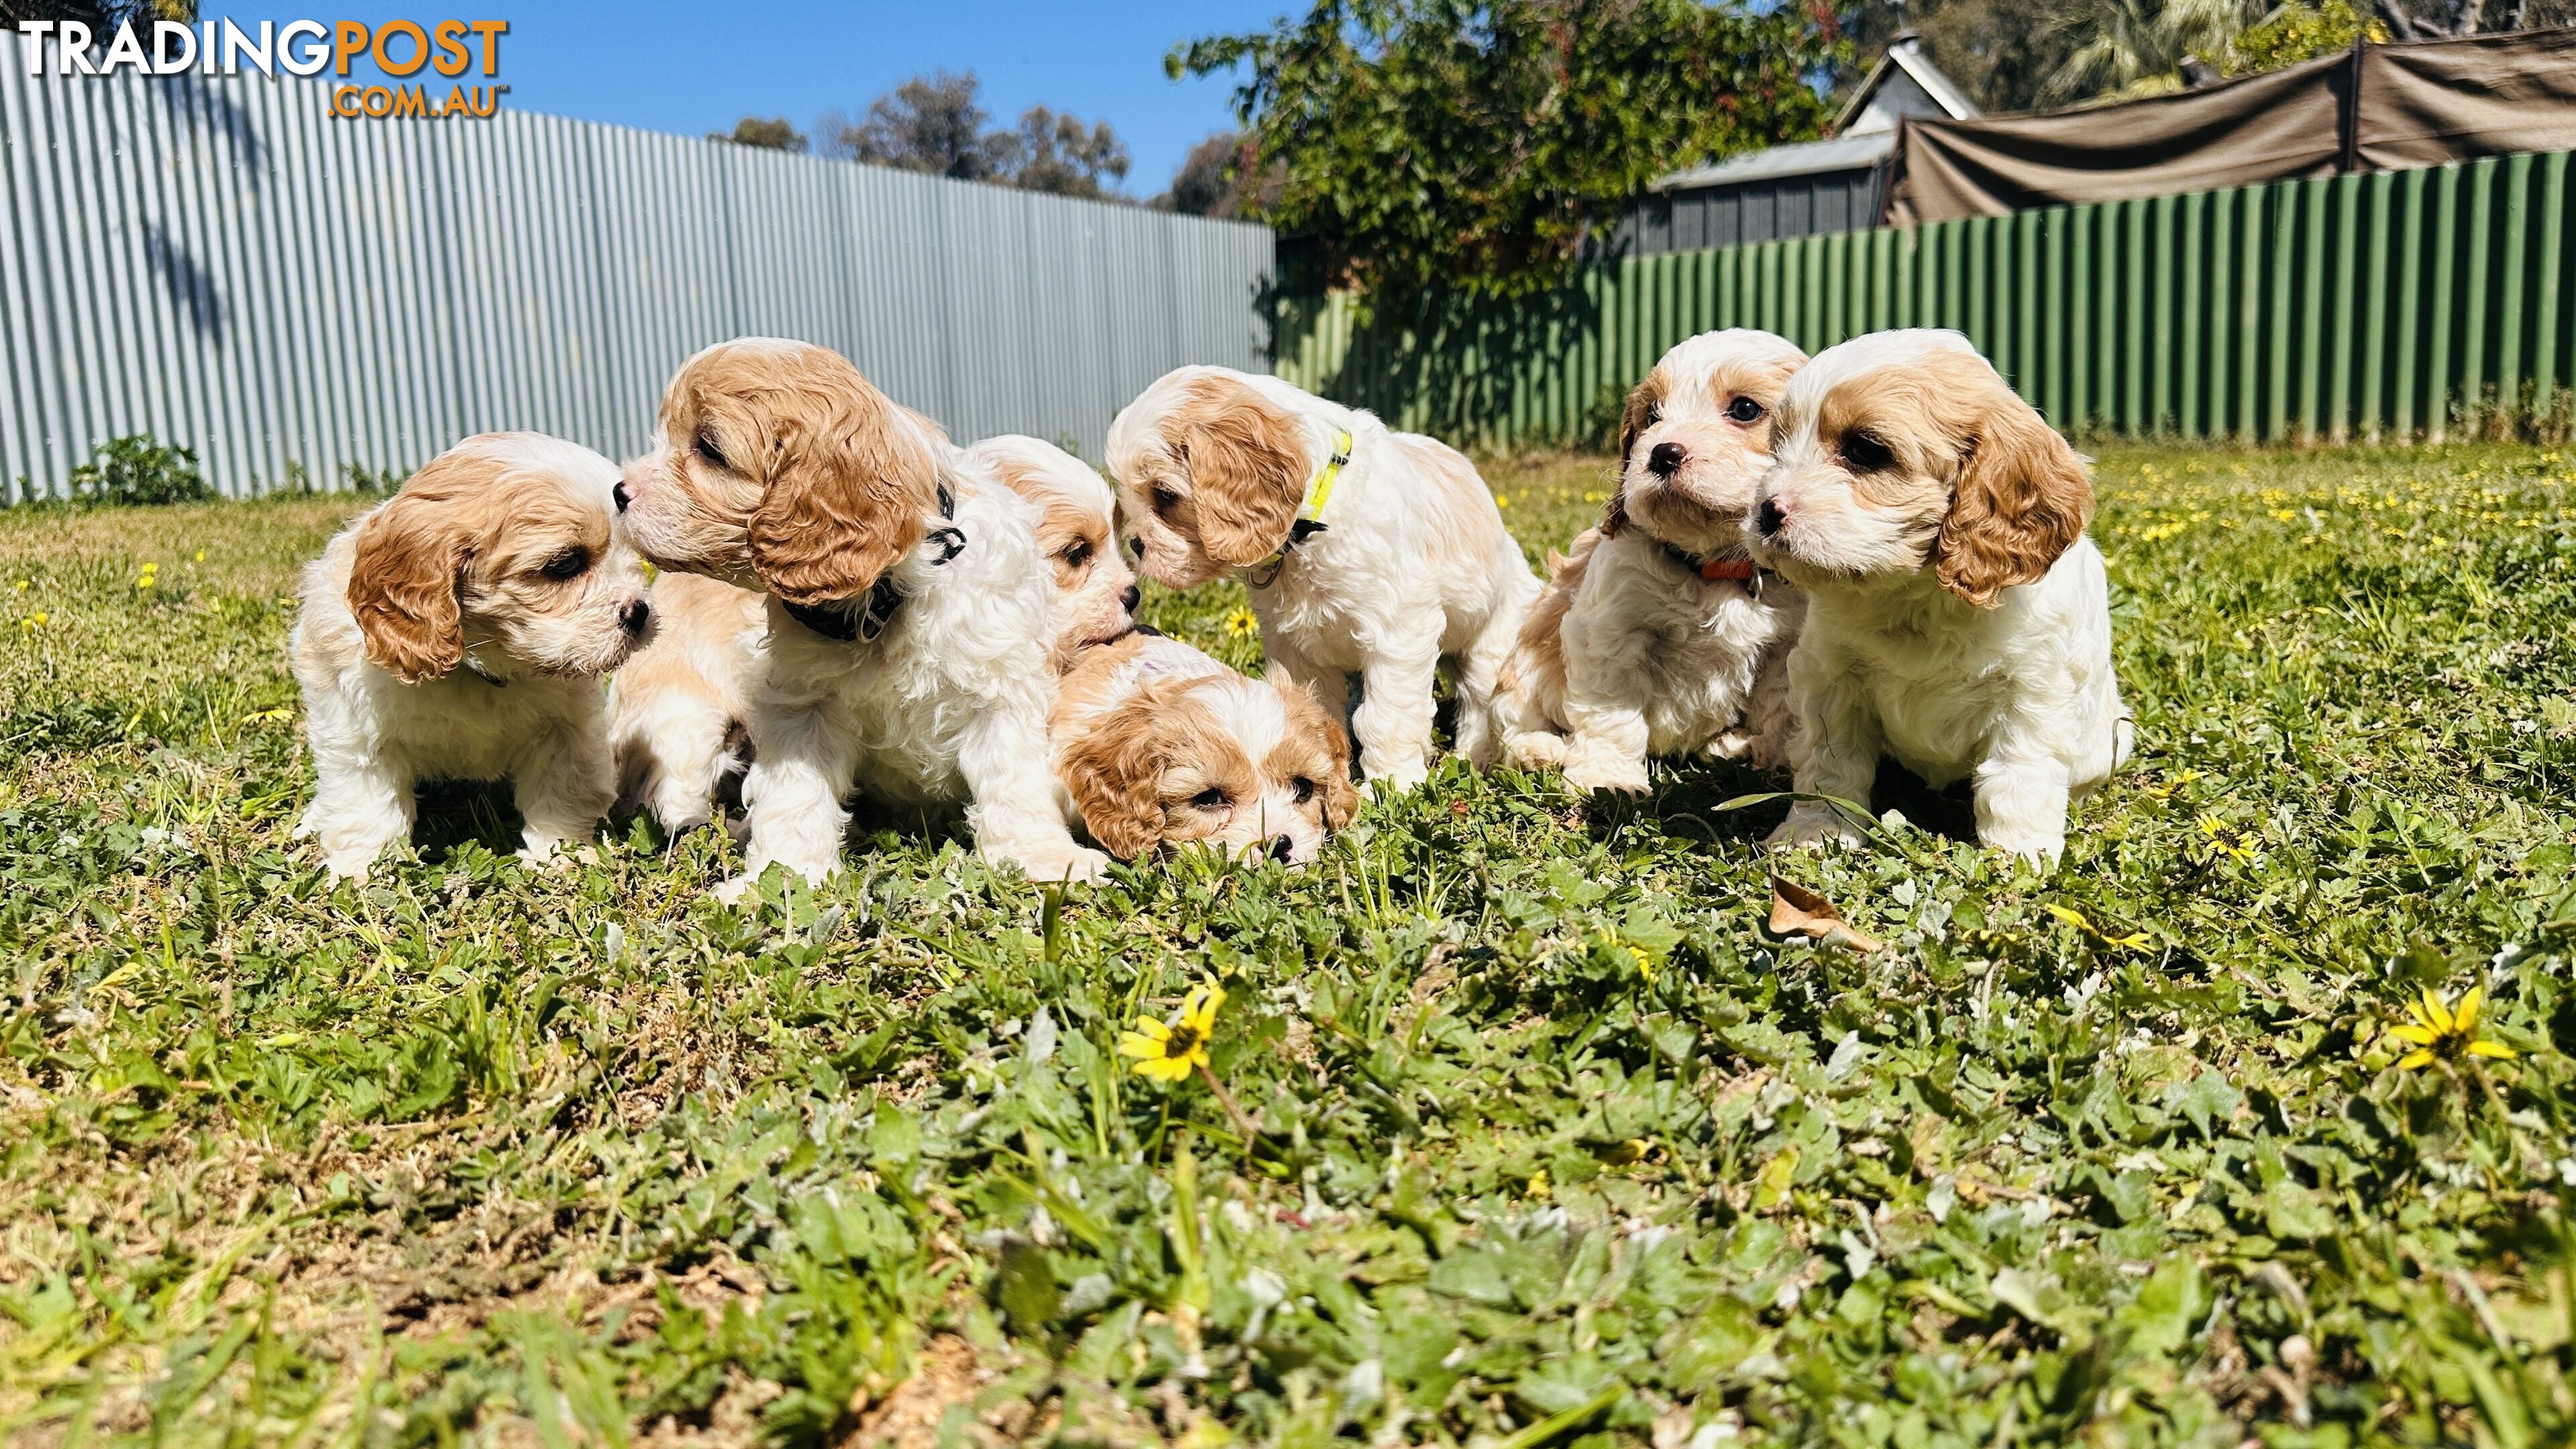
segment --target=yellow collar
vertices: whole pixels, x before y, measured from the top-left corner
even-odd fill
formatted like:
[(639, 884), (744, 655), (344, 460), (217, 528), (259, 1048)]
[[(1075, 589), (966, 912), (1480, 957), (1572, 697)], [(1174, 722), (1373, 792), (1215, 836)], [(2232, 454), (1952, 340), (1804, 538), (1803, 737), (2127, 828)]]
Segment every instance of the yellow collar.
[(1345, 428), (1336, 432), (1334, 451), (1325, 466), (1309, 481), (1289, 535), (1278, 551), (1251, 566), (1257, 570), (1269, 570), (1269, 576), (1258, 581), (1263, 588), (1275, 579), (1288, 551), (1311, 535), (1326, 530), (1321, 518), (1342, 470), (1349, 463), (1354, 444), (1353, 434)]

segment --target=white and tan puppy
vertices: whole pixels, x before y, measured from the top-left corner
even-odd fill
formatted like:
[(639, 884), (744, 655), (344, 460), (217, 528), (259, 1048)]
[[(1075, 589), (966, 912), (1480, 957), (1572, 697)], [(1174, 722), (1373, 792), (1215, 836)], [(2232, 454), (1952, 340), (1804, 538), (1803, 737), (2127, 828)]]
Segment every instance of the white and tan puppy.
[[(2084, 533), (2094, 502), (2086, 464), (1957, 332), (1914, 330), (1866, 335), (1824, 351), (1792, 380), (1778, 413), (1774, 455), (1748, 526), (1756, 559), (1807, 589), (1810, 612), (1789, 663), (1800, 728), (1791, 748), (1797, 789), (1866, 803), (1880, 755), (1888, 754), (1936, 788), (1968, 778), (1982, 844), (2049, 861), (2062, 854), (2069, 803), (2102, 783), (2128, 755), (2133, 727), (2114, 678), (2104, 562)], [(1826, 805), (1801, 801), (1772, 838), (1773, 845), (1852, 837), (1852, 827)]]
[(1297, 864), (1312, 860), (1329, 832), (1349, 823), (1358, 801), (1349, 779), (1349, 745), (1340, 725), (1303, 686), (1249, 678), (1178, 640), (1140, 631), (1084, 651), (1066, 677), (1053, 721), (1057, 768), (1071, 807), (1093, 839), (1119, 858), (1138, 859), (1166, 846), (1204, 843), (1235, 859), (1262, 856)]
[(649, 596), (657, 619), (652, 638), (616, 672), (608, 693), (607, 724), (617, 776), (619, 810), (647, 809), (672, 836), (713, 821), (720, 785), (748, 769), (747, 697), (752, 668), (761, 657), (769, 621), (763, 595), (710, 577), (668, 570), (655, 579)]
[(1768, 332), (1733, 328), (1690, 338), (1671, 349), (1627, 398), (1621, 433), (1621, 473), (1600, 525), (1577, 538), (1569, 555), (1551, 557), (1553, 579), (1524, 624), (1502, 682), (1505, 756), (1522, 767), (1561, 766), (1567, 782), (1579, 789), (1645, 791), (1647, 758), (1709, 751), (1771, 769), (1785, 765), (1789, 726), (1785, 659), (1805, 606), (1797, 588), (1762, 576), (1743, 548), (1742, 525), (1770, 456), (1771, 413), (1805, 356), (1793, 343)]
[(1345, 711), (1351, 674), (1362, 678), (1362, 700), (1352, 720), (1367, 778), (1408, 789), (1426, 779), (1432, 756), (1435, 675), (1443, 658), (1457, 666), (1457, 749), (1476, 765), (1490, 763), (1498, 745), (1492, 709), (1497, 675), (1539, 584), (1471, 463), (1432, 438), (1389, 431), (1374, 415), (1319, 399), (1279, 379), (1210, 367), (1185, 367), (1161, 377), (1112, 422), (1107, 457), (1146, 576), (1182, 590), (1230, 573), (1248, 588), (1270, 672), (1315, 689), (1329, 712)]
[(1120, 638), (1134, 628), (1133, 611), (1140, 599), (1134, 575), (1117, 549), (1114, 531), (1115, 498), (1106, 480), (1079, 459), (1047, 442), (1021, 435), (999, 435), (966, 447), (966, 455), (1039, 510), (1036, 541), (1053, 577), (1057, 666), (1068, 667), (1081, 649)]
[(306, 570), (291, 651), (320, 782), (297, 833), (316, 837), (332, 875), (361, 877), (386, 847), (408, 838), (415, 819), (414, 787), (420, 779), (510, 779), (524, 823), (521, 854), (532, 861), (591, 838), (614, 798), (598, 676), (622, 662), (650, 625), (643, 572), (614, 527), (615, 464), (585, 447), (535, 433), (497, 433), (468, 438), (422, 467), (392, 498), (356, 518)]
[(683, 364), (664, 396), (656, 447), (627, 464), (616, 494), (634, 544), (658, 565), (763, 591), (766, 632), (740, 678), (751, 761), (744, 782), (748, 875), (724, 887), (736, 896), (772, 861), (815, 881), (837, 870), (850, 789), (905, 803), (963, 803), (979, 852), (1039, 880), (1094, 879), (1107, 859), (1071, 840), (1049, 768), (1046, 723), (1055, 698), (1051, 571), (1036, 547), (1036, 511), (962, 457), (924, 420), (889, 401), (837, 353), (799, 342), (752, 338), (710, 347)]
[[(746, 679), (767, 632), (763, 595), (700, 575), (672, 572), (655, 581), (651, 595), (658, 623), (652, 639), (618, 671), (609, 691), (609, 726), (620, 778), (620, 808), (647, 808), (673, 834), (711, 821), (724, 783), (747, 770)], [(1135, 578), (1114, 547), (1114, 496), (1104, 479), (1065, 451), (1033, 438), (1005, 434), (964, 449), (970, 465), (980, 465), (1039, 511), (1035, 537), (1053, 578), (1054, 664), (1060, 672), (1085, 648), (1119, 638), (1134, 629)]]

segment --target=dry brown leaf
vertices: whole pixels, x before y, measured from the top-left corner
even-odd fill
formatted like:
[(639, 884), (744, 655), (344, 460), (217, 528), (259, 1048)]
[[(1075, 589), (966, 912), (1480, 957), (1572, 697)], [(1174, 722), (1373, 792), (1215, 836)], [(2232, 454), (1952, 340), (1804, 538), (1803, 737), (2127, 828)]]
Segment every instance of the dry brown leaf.
[(1865, 953), (1881, 950), (1883, 943), (1847, 924), (1832, 903), (1823, 896), (1793, 882), (1774, 876), (1772, 880), (1773, 894), (1769, 930), (1774, 936), (1807, 938), (1827, 942), (1837, 942)]

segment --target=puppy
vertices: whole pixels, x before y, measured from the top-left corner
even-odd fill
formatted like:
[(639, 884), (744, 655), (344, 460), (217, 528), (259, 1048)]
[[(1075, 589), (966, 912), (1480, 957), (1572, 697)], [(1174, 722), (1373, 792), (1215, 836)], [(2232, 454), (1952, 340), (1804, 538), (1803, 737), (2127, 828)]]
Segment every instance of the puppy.
[(297, 833), (315, 837), (334, 877), (361, 877), (387, 846), (408, 838), (415, 819), (414, 785), (423, 778), (510, 779), (524, 823), (521, 857), (534, 861), (591, 836), (614, 796), (597, 676), (617, 666), (649, 629), (643, 570), (614, 527), (615, 464), (576, 444), (527, 432), (470, 437), (420, 468), (393, 498), (357, 517), (306, 570), (291, 651), (320, 782)]
[[(709, 823), (749, 764), (744, 679), (766, 636), (766, 615), (761, 594), (699, 575), (670, 572), (654, 583), (652, 594), (658, 624), (650, 641), (615, 675), (608, 698), (609, 730), (618, 771), (620, 812), (648, 808), (672, 834)], [(964, 449), (969, 458), (1039, 510), (1036, 542), (1052, 573), (1053, 663), (1060, 673), (1084, 647), (1117, 639), (1132, 630), (1137, 591), (1132, 573), (1113, 547), (1113, 494), (1104, 480), (1070, 455), (1037, 439), (1004, 435)]]
[(651, 638), (613, 677), (607, 698), (607, 726), (618, 785), (616, 814), (647, 809), (672, 836), (712, 822), (728, 782), (737, 782), (748, 766), (747, 693), (751, 671), (762, 654), (768, 619), (762, 594), (715, 579), (689, 573), (665, 572), (655, 579), (649, 594), (657, 622)]
[(891, 403), (840, 355), (800, 342), (748, 338), (707, 348), (684, 364), (666, 390), (654, 449), (627, 465), (615, 495), (637, 547), (658, 565), (764, 592), (765, 632), (738, 677), (751, 762), (744, 780), (748, 874), (722, 888), (736, 897), (773, 861), (816, 881), (836, 871), (852, 786), (893, 801), (963, 804), (980, 853), (1040, 880), (1095, 879), (1107, 858), (1071, 840), (1048, 765), (1047, 720), (1055, 698), (1051, 572), (1036, 543), (1037, 512), (950, 447), (928, 422)]
[(1271, 672), (1313, 688), (1330, 714), (1346, 712), (1350, 674), (1362, 677), (1363, 699), (1353, 719), (1366, 778), (1409, 789), (1426, 779), (1431, 758), (1435, 673), (1444, 657), (1457, 665), (1457, 748), (1473, 763), (1486, 765), (1497, 751), (1492, 704), (1497, 675), (1539, 585), (1476, 471), (1462, 455), (1427, 437), (1391, 432), (1373, 415), (1322, 400), (1276, 378), (1187, 366), (1165, 375), (1112, 421), (1107, 456), (1146, 576), (1182, 590), (1229, 573), (1247, 585)]
[[(1809, 613), (1788, 665), (1799, 726), (1791, 747), (1797, 789), (1866, 803), (1880, 755), (1887, 753), (1935, 787), (1971, 779), (1978, 832), (1985, 846), (2050, 861), (2062, 854), (2068, 805), (2106, 779), (2129, 754), (2133, 726), (2114, 679), (2105, 566), (2084, 531), (2094, 504), (2086, 464), (1957, 332), (1914, 330), (1867, 335), (1824, 351), (1792, 379), (1778, 413), (1774, 455), (1748, 524), (1755, 558), (1808, 590)], [(1770, 840), (1775, 846), (1854, 836), (1829, 806), (1801, 801)]]
[(1742, 522), (1769, 458), (1770, 415), (1805, 354), (1785, 339), (1763, 331), (1733, 329), (1702, 334), (1673, 347), (1629, 395), (1621, 430), (1621, 473), (1600, 525), (1577, 538), (1569, 556), (1551, 556), (1552, 581), (1526, 619), (1501, 681), (1505, 757), (1524, 768), (1557, 764), (1577, 789), (1645, 791), (1647, 756), (1710, 751), (1772, 769), (1784, 763), (1789, 720), (1785, 659), (1805, 606), (1796, 588), (1763, 577), (1742, 548)]
[(1038, 509), (1037, 546), (1051, 569), (1054, 587), (1055, 661), (1059, 670), (1070, 666), (1079, 650), (1120, 638), (1134, 628), (1133, 612), (1140, 599), (1135, 577), (1114, 544), (1114, 493), (1098, 473), (1065, 451), (1030, 436), (1000, 435), (965, 448), (968, 458)]
[(1140, 632), (1084, 652), (1065, 679), (1052, 724), (1056, 766), (1070, 806), (1095, 841), (1124, 860), (1145, 856), (1163, 846), (1201, 842), (1237, 859), (1265, 855), (1294, 864), (1313, 860), (1327, 833), (1349, 823), (1358, 801), (1349, 779), (1349, 747), (1341, 727), (1303, 686), (1248, 678), (1178, 640)]

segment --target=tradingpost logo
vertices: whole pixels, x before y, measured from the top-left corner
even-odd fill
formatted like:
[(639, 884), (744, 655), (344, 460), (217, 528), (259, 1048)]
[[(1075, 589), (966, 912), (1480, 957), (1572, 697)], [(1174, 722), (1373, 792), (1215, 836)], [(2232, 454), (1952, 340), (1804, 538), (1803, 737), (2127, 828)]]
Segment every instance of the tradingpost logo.
[(499, 96), (510, 88), (499, 84), (449, 84), (443, 98), (423, 71), (453, 83), (472, 76), (488, 81), (498, 76), (500, 43), (510, 29), (508, 21), (447, 19), (424, 23), (400, 19), (373, 26), (359, 21), (263, 21), (248, 30), (229, 19), (192, 24), (154, 20), (145, 32), (130, 21), (119, 24), (103, 55), (92, 55), (97, 34), (83, 21), (24, 21), (16, 27), (25, 40), (27, 75), (44, 74), (50, 41), (54, 75), (95, 77), (129, 73), (152, 76), (201, 75), (317, 76), (327, 69), (344, 79), (361, 57), (389, 78), (409, 84), (332, 87), (329, 110), (334, 117), (423, 119), (488, 118), (497, 113)]

